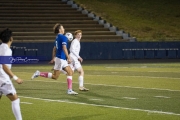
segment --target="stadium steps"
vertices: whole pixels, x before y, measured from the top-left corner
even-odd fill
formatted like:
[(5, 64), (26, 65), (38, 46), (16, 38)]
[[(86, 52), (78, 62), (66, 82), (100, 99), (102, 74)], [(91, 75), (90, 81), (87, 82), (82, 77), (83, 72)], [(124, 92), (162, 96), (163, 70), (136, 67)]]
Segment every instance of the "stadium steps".
[(1, 0), (0, 3), (0, 17), (1, 15), (0, 24), (0, 29), (9, 28), (13, 30), (14, 34), (14, 41), (17, 42), (53, 42), (55, 38), (55, 36), (52, 29), (55, 24), (57, 23), (61, 23), (65, 27), (65, 31), (73, 33), (76, 30), (81, 29), (83, 32), (83, 36), (81, 41), (86, 42), (126, 42), (130, 40), (125, 40), (122, 36), (116, 35), (116, 33), (111, 31), (107, 28), (104, 28), (104, 25), (99, 25), (98, 21), (94, 21), (93, 18), (91, 18), (76, 9), (71, 7), (71, 5), (67, 5), (66, 3), (59, 0), (53, 0), (49, 1), (41, 0), (15, 0), (17, 1), (11, 0)]
[[(51, 32), (35, 32), (37, 33), (31, 32), (26, 32), (26, 36), (50, 36), (55, 34)], [(109, 35), (115, 35), (115, 33), (114, 32), (104, 31), (93, 31), (93, 36), (94, 35), (100, 35), (104, 34)], [(23, 32), (13, 32), (16, 34), (13, 36), (23, 36)], [(83, 31), (83, 34), (90, 35), (92, 34), (92, 32), (87, 31)], [(75, 31), (68, 31), (73, 33)]]

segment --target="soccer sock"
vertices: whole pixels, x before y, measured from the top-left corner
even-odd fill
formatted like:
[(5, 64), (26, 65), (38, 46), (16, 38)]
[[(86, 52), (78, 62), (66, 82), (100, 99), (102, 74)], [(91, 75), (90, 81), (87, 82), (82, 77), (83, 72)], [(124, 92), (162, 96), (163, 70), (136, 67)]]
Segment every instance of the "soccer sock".
[(46, 72), (40, 72), (40, 76), (43, 77), (48, 78), (52, 78), (52, 73)]
[(72, 90), (72, 76), (67, 76), (68, 89), (68, 90)]
[(79, 76), (78, 81), (79, 79), (79, 87), (83, 87), (83, 81), (84, 83), (83, 76)]
[(12, 102), (12, 110), (16, 119), (17, 120), (22, 120), (22, 117), (20, 107), (20, 99), (19, 98), (13, 101)]

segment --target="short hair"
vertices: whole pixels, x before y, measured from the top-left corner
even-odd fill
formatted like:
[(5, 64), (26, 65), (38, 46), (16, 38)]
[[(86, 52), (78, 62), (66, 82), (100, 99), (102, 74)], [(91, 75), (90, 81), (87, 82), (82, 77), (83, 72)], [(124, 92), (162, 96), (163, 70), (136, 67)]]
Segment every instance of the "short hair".
[(56, 25), (55, 23), (55, 26), (53, 28), (54, 33), (57, 34), (59, 33), (59, 30), (62, 25), (62, 24), (57, 23)]
[(8, 28), (4, 30), (0, 33), (0, 38), (3, 43), (8, 43), (9, 42), (11, 37), (12, 37), (12, 31)]
[(81, 33), (83, 32), (80, 30), (76, 30), (74, 33), (74, 35), (78, 35), (76, 34)]

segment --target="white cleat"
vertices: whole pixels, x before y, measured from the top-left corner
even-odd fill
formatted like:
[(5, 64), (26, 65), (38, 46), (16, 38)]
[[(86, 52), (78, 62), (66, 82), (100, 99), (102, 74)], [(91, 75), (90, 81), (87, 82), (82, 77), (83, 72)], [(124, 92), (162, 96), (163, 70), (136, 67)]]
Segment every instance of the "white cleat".
[(72, 95), (78, 95), (78, 93), (72, 90), (68, 90), (67, 94)]
[(32, 74), (31, 80), (39, 76), (40, 75), (40, 71), (37, 70), (33, 75)]
[(90, 90), (84, 87), (79, 87), (79, 91), (88, 91)]

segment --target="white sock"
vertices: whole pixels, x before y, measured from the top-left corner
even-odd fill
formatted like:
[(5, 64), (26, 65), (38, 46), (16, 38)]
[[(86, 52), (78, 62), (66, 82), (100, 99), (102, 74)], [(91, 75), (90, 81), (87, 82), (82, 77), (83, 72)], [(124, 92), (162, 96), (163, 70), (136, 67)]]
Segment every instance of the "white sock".
[(83, 81), (84, 83), (83, 76), (79, 76), (78, 81), (79, 79), (79, 87), (83, 87)]
[(12, 102), (12, 110), (16, 119), (17, 120), (22, 120), (22, 117), (20, 107), (20, 99), (19, 98), (13, 101)]
[(48, 73), (48, 78), (52, 78), (52, 73)]

